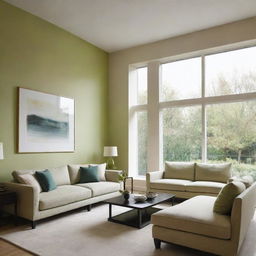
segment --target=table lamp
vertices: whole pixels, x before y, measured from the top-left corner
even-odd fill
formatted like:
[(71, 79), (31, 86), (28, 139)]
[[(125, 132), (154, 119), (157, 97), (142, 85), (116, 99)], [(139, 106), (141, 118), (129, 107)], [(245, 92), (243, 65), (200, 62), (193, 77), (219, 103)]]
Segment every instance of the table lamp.
[(104, 157), (108, 157), (107, 164), (107, 169), (116, 169), (116, 168), (113, 157), (119, 156), (118, 155), (117, 147), (115, 146), (104, 146)]

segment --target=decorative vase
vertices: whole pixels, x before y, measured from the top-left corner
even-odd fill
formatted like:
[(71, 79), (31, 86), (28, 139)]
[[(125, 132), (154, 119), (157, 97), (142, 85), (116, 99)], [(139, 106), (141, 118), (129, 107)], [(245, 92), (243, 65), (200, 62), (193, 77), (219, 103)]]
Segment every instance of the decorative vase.
[(129, 193), (123, 193), (123, 196), (126, 201), (129, 199), (130, 195)]

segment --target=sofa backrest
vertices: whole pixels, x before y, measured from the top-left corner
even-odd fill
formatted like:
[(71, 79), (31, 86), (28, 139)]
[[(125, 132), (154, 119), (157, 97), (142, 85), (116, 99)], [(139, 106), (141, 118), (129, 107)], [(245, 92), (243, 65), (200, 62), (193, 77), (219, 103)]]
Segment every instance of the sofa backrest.
[(231, 176), (231, 163), (215, 164), (210, 164), (196, 163), (195, 168), (195, 180), (198, 181), (211, 181), (218, 182), (227, 183), (227, 182)]
[(166, 161), (165, 164), (164, 178), (167, 179), (177, 179), (194, 180), (195, 170), (195, 163), (187, 162), (172, 162)]
[(87, 167), (90, 165), (88, 164), (71, 164), (73, 165), (68, 165), (69, 176), (70, 178), (71, 184), (74, 184), (79, 182), (80, 178), (80, 170), (79, 172), (80, 167)]
[(239, 250), (241, 246), (249, 227), (251, 221), (254, 215), (256, 204), (256, 181), (253, 185), (248, 188), (238, 196), (235, 199), (233, 205), (231, 216), (232, 233), (232, 237), (231, 238), (234, 243), (233, 246), (235, 247), (234, 250), (237, 251)]
[(67, 166), (60, 166), (62, 167), (48, 168), (43, 168), (39, 170), (17, 170), (12, 172), (12, 174), (14, 178), (15, 181), (18, 182), (18, 175), (27, 174), (33, 174), (37, 171), (41, 171), (47, 169), (50, 171), (57, 186), (62, 185), (69, 185), (70, 183), (70, 179), (69, 175), (68, 168)]

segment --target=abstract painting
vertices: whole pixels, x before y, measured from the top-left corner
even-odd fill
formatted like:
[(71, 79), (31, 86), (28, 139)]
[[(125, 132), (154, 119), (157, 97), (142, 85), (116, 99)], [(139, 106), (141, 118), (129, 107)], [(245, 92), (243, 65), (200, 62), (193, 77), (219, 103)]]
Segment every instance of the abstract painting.
[(74, 99), (54, 95), (23, 88), (19, 88), (19, 136), (18, 151), (19, 153), (52, 152), (74, 152)]

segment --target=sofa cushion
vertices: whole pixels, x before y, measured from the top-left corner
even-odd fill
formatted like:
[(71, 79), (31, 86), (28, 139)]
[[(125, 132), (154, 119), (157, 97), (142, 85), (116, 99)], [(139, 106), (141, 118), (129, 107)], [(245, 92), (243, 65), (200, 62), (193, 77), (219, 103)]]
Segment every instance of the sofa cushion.
[(70, 185), (70, 179), (67, 165), (65, 166), (64, 166), (53, 168), (48, 168), (49, 172), (50, 171), (57, 186), (64, 185)]
[(228, 182), (230, 183), (231, 182), (235, 181), (242, 182), (246, 187), (246, 188), (250, 187), (253, 183), (254, 182), (254, 178), (252, 176), (248, 175), (247, 176), (237, 177), (235, 176), (230, 178)]
[(44, 192), (40, 193), (39, 198), (39, 210), (45, 210), (65, 205), (90, 198), (92, 194), (90, 189), (88, 189), (76, 186), (68, 185), (61, 185), (63, 186), (58, 186), (56, 189), (49, 192)]
[(92, 191), (92, 195), (93, 197), (118, 191), (120, 190), (120, 184), (116, 182), (107, 182), (101, 181), (103, 182), (84, 183), (80, 184), (76, 184), (76, 186), (78, 186), (90, 189)]
[(227, 215), (231, 213), (232, 208), (234, 199), (247, 188), (245, 186), (242, 182), (230, 182), (223, 187), (215, 201), (214, 206), (214, 212), (221, 214), (225, 214)]
[(227, 183), (228, 180), (231, 176), (231, 163), (217, 164), (204, 164), (196, 163), (195, 174), (195, 180), (198, 181), (211, 181)]
[(192, 182), (186, 186), (186, 191), (191, 192), (207, 193), (211, 193), (218, 194), (222, 188), (227, 184), (218, 182), (200, 181), (194, 181), (196, 182)]
[(20, 183), (30, 185), (36, 188), (37, 188), (37, 189), (39, 193), (42, 192), (42, 189), (39, 183), (35, 177), (34, 174), (21, 174), (17, 176), (18, 180)]
[(41, 187), (43, 192), (47, 192), (53, 190), (57, 188), (55, 181), (52, 176), (51, 172), (47, 169), (43, 171), (37, 171), (35, 172), (35, 176)]
[(35, 172), (35, 170), (16, 170), (12, 172), (12, 175), (14, 179), (14, 181), (21, 183), (21, 180), (19, 179), (19, 175), (28, 174), (34, 174)]
[(98, 168), (99, 180), (104, 181), (106, 181), (105, 173), (106, 171), (106, 163), (102, 163), (104, 164), (90, 164), (89, 167), (92, 166), (97, 166)]
[(186, 186), (193, 183), (192, 181), (179, 179), (157, 179), (159, 180), (155, 180), (150, 183), (150, 188), (154, 189), (171, 190), (180, 191), (184, 191), (186, 190)]
[(25, 174), (20, 174), (17, 176), (18, 180), (20, 183), (29, 185), (36, 188), (40, 194), (41, 191), (42, 193), (42, 189), (39, 183), (35, 177), (34, 174), (31, 174), (27, 173)]
[(75, 164), (71, 165), (68, 165), (68, 168), (70, 179), (71, 184), (74, 184), (79, 182), (80, 178), (80, 173), (79, 171), (80, 167), (87, 167), (90, 165), (86, 164)]
[[(48, 168), (44, 168), (47, 169), (51, 172), (57, 186), (62, 185), (69, 185), (70, 183), (70, 179), (69, 175), (68, 168), (67, 166), (60, 166), (62, 167)], [(19, 175), (28, 174), (33, 174), (37, 171), (40, 171), (45, 170), (43, 169), (37, 170), (17, 170), (12, 172), (12, 175), (15, 181), (20, 182), (18, 177)]]
[(99, 176), (98, 167), (96, 166), (90, 166), (88, 167), (80, 167), (79, 171), (80, 173), (80, 178), (79, 183), (84, 183), (99, 182)]
[(225, 239), (231, 239), (231, 221), (229, 216), (221, 215), (213, 212), (213, 206), (216, 198), (209, 196), (196, 196), (184, 202), (169, 208), (160, 211), (156, 213), (151, 216), (151, 220), (152, 224), (163, 227), (197, 234), (216, 238)]
[(190, 180), (194, 180), (195, 167), (195, 163), (185, 162), (170, 162), (166, 161), (165, 164), (164, 178), (167, 179), (177, 179)]

